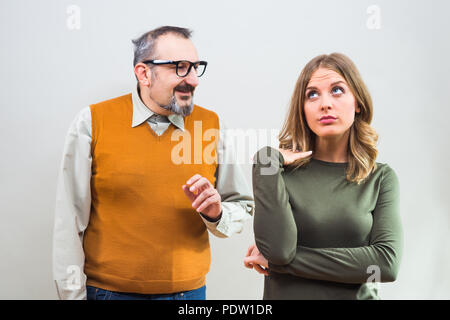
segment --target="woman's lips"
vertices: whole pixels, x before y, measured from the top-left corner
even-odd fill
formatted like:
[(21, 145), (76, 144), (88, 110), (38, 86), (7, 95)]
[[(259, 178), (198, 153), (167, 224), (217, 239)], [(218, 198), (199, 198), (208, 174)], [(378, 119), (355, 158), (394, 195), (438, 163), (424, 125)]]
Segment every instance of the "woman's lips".
[(322, 119), (318, 121), (322, 124), (329, 124), (334, 122), (338, 119), (331, 117), (324, 117), (326, 118), (322, 118)]

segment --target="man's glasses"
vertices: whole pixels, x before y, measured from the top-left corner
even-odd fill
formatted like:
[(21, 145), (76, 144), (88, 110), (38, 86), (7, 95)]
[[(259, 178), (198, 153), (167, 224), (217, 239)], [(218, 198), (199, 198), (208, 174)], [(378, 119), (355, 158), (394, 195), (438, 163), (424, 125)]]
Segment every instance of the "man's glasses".
[(175, 65), (176, 67), (176, 74), (180, 77), (186, 77), (194, 66), (194, 68), (197, 74), (197, 77), (201, 77), (204, 73), (206, 69), (207, 63), (206, 61), (202, 61), (192, 62), (185, 60), (174, 61), (168, 60), (146, 60), (141, 63), (147, 64), (160, 65)]

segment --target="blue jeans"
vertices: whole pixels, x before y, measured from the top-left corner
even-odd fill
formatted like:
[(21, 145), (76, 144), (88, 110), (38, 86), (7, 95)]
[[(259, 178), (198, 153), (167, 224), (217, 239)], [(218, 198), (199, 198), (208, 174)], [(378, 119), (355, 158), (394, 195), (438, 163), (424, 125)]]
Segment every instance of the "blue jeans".
[(109, 291), (103, 289), (90, 286), (86, 286), (87, 290), (87, 300), (206, 300), (206, 286), (194, 290), (174, 293), (168, 294), (145, 294), (129, 293)]

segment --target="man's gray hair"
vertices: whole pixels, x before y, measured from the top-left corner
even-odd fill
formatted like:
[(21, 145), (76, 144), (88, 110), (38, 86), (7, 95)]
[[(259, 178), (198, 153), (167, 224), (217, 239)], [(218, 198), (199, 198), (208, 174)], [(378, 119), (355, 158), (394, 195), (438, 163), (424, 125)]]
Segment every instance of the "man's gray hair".
[(147, 32), (142, 35), (138, 38), (132, 41), (135, 47), (134, 50), (134, 59), (133, 63), (134, 67), (137, 63), (150, 59), (151, 59), (154, 54), (155, 44), (157, 38), (165, 34), (169, 33), (173, 33), (185, 38), (190, 39), (192, 31), (186, 28), (177, 27), (171, 26), (163, 26)]

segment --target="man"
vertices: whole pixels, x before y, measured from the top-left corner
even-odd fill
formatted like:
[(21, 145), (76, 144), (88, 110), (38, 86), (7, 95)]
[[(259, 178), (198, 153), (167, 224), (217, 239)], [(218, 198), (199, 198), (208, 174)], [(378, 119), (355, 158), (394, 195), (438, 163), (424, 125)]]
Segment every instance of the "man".
[(58, 185), (54, 235), (53, 270), (59, 297), (65, 299), (205, 299), (205, 277), (210, 267), (210, 251), (207, 230), (219, 237), (228, 237), (241, 231), (243, 222), (251, 216), (254, 205), (251, 193), (237, 165), (222, 163), (221, 159), (234, 159), (223, 129), (221, 123), (215, 113), (193, 104), (193, 95), (200, 76), (204, 73), (207, 63), (199, 60), (196, 50), (190, 38), (191, 31), (183, 28), (165, 26), (148, 32), (135, 40), (134, 71), (138, 82), (137, 89), (130, 94), (92, 105), (82, 110), (70, 127), (66, 140)]

